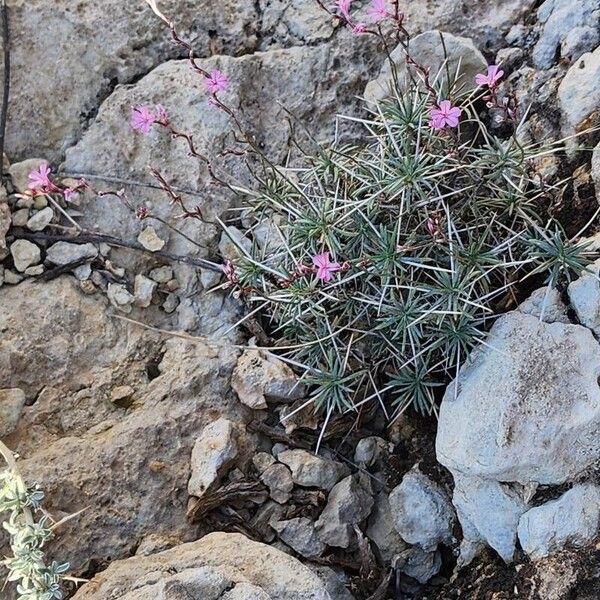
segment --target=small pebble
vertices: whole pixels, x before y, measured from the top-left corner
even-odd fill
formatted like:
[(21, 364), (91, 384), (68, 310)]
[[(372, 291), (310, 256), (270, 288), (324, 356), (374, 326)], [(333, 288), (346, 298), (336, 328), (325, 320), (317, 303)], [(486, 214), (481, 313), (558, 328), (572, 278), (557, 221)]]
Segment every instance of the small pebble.
[(12, 213), (12, 225), (15, 227), (25, 227), (29, 219), (29, 208), (22, 208)]
[(166, 283), (173, 278), (173, 269), (167, 266), (163, 266), (151, 270), (149, 274), (150, 278), (158, 283)]
[(39, 263), (41, 256), (40, 248), (27, 240), (19, 239), (12, 243), (10, 247), (10, 251), (13, 258), (14, 264), (17, 271), (21, 272), (25, 271), (28, 267)]
[(37, 276), (41, 275), (44, 271), (44, 266), (40, 264), (41, 265), (37, 265), (29, 267), (24, 271), (25, 275), (30, 276)]
[(164, 247), (165, 241), (160, 238), (157, 234), (154, 228), (150, 226), (145, 228), (137, 237), (138, 242), (145, 248), (150, 251), (154, 252), (159, 251)]
[(127, 407), (131, 405), (133, 399), (134, 389), (130, 386), (124, 385), (126, 386), (119, 386), (114, 388), (111, 392), (110, 398), (112, 403), (118, 406), (123, 407)]
[(54, 213), (51, 207), (47, 207), (34, 214), (28, 220), (26, 225), (28, 229), (32, 231), (37, 232), (44, 230), (52, 221), (54, 217)]

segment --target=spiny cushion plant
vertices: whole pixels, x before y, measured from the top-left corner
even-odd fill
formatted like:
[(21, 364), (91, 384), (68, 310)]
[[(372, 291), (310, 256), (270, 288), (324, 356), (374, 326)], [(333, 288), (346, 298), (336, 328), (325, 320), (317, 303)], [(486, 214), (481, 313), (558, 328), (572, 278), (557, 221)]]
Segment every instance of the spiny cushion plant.
[[(545, 272), (548, 285), (557, 285), (585, 268), (585, 248), (567, 241), (559, 224), (548, 219), (543, 209), (549, 188), (540, 184), (530, 162), (551, 149), (520, 146), (515, 136), (503, 140), (494, 137), (480, 115), (484, 93), (463, 95), (453, 89), (432, 88), (415, 80), (404, 89), (396, 85), (393, 96), (374, 107), (362, 122), (370, 141), (363, 146), (329, 148), (306, 160), (306, 166), (293, 172), (271, 168), (259, 191), (245, 190), (255, 221), (252, 251), (240, 250), (242, 257), (227, 269), (230, 282), (244, 292), (248, 301), (268, 317), (280, 354), (302, 370), (316, 405), (330, 411), (353, 409), (370, 400), (380, 400), (388, 414), (400, 412), (411, 403), (424, 414), (435, 410), (435, 390), (452, 379), (474, 345), (485, 342), (485, 332), (494, 316), (514, 303), (513, 288), (533, 274)], [(271, 230), (267, 244), (258, 233)], [(451, 97), (458, 108), (437, 99)]]

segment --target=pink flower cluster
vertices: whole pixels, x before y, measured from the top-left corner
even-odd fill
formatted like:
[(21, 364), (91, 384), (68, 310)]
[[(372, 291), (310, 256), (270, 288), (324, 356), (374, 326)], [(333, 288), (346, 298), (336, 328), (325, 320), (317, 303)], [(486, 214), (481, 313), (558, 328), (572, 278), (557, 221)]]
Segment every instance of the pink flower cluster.
[(447, 127), (457, 127), (462, 111), (459, 107), (452, 106), (451, 102), (448, 100), (442, 100), (437, 107), (436, 105), (430, 109), (430, 119), (429, 124), (433, 129), (440, 130), (444, 129)]
[(225, 91), (229, 88), (230, 82), (227, 76), (218, 69), (214, 69), (210, 74), (205, 80), (205, 84), (208, 92), (211, 94), (215, 94), (219, 92)]
[(72, 201), (79, 190), (87, 185), (85, 181), (81, 180), (73, 187), (62, 188), (56, 185), (50, 178), (51, 169), (45, 162), (36, 170), (29, 173), (28, 178), (29, 179), (28, 188), (34, 195), (53, 194), (59, 193), (63, 195), (64, 199), (68, 202)]
[[(338, 11), (347, 25), (351, 28), (352, 32), (358, 35), (365, 33), (368, 30), (366, 24), (361, 22), (354, 22), (350, 12), (351, 4), (352, 0), (337, 0), (336, 5)], [(387, 0), (372, 0), (367, 11), (367, 15), (371, 23), (377, 23), (384, 19), (389, 18), (393, 16), (392, 12), (388, 9)]]

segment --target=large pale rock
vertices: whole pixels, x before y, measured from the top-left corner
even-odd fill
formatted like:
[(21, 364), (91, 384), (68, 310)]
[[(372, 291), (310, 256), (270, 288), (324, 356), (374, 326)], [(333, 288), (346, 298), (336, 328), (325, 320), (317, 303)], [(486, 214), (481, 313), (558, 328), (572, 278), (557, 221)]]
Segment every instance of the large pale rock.
[(593, 51), (600, 42), (600, 6), (597, 0), (579, 0), (575, 3), (571, 0), (546, 0), (538, 10), (538, 19), (543, 25), (539, 39), (533, 50), (532, 57), (535, 65), (541, 69), (549, 69), (559, 57), (575, 60), (585, 52)]
[(464, 565), (468, 564), (485, 544), (493, 548), (507, 563), (513, 560), (517, 535), (517, 527), (521, 516), (528, 508), (522, 496), (508, 485), (475, 477), (466, 477), (454, 474), (455, 486), (453, 500), (463, 532), (463, 538), (461, 542), (459, 564)]
[[(177, 56), (180, 52), (172, 45), (168, 30), (143, 1), (137, 2), (79, 0), (76, 4), (69, 0), (8, 0), (11, 23), (11, 85), (12, 111), (8, 129), (7, 150), (10, 156), (25, 157), (37, 154), (54, 160), (79, 137), (94, 116), (99, 105), (117, 85), (131, 82), (161, 63)], [(310, 1), (264, 3), (251, 0), (224, 0), (216, 4), (210, 0), (164, 0), (158, 4), (164, 12), (174, 18), (182, 35), (192, 40), (199, 56), (223, 53), (234, 55), (246, 54), (278, 44), (289, 45), (328, 40), (333, 31), (328, 17)], [(51, 70), (31, 69), (35, 64), (54, 65)], [(70, 74), (67, 78), (55, 76), (58, 72)], [(263, 11), (269, 15), (268, 21), (262, 19)]]
[(375, 497), (374, 504), (368, 523), (368, 527), (366, 531), (366, 535), (377, 547), (384, 561), (390, 562), (395, 557), (407, 549), (408, 545), (401, 537), (394, 526), (394, 521), (387, 493), (381, 492)]
[(115, 562), (86, 585), (74, 596), (75, 600), (154, 600), (161, 599), (186, 600), (190, 598), (209, 600), (336, 600), (328, 591), (326, 582), (314, 571), (305, 566), (296, 559), (270, 546), (249, 540), (241, 534), (212, 533), (197, 541), (179, 546), (161, 553), (148, 556), (141, 556)]
[(598, 113), (600, 109), (600, 45), (596, 50), (582, 55), (569, 69), (558, 89), (558, 98), (563, 118), (562, 129), (564, 134), (568, 135), (591, 126), (598, 120)]
[[(475, 88), (474, 76), (478, 73), (485, 72), (487, 68), (487, 62), (482, 54), (475, 46), (472, 40), (436, 30), (431, 30), (416, 36), (410, 43), (410, 55), (418, 63), (430, 69), (431, 79), (436, 87), (447, 88), (449, 71), (452, 82), (457, 74), (456, 89), (468, 92)], [(378, 77), (374, 80), (369, 82), (365, 88), (364, 97), (368, 102), (374, 102), (382, 99), (390, 95), (390, 87), (393, 83), (391, 61), (396, 65), (398, 80), (401, 85), (406, 85), (409, 80), (409, 73), (418, 79), (413, 68), (407, 69), (405, 51), (403, 45), (398, 45), (385, 62)]]
[[(10, 439), (11, 446), (21, 455), (20, 468), (26, 480), (38, 482), (46, 493), (45, 507), (58, 518), (87, 507), (77, 518), (64, 524), (52, 545), (52, 557), (70, 562), (74, 572), (82, 573), (90, 566), (129, 555), (134, 546), (150, 533), (193, 539), (198, 536), (198, 528), (190, 524), (186, 518), (192, 448), (205, 424), (222, 416), (242, 425), (244, 418), (238, 402), (230, 388), (230, 379), (238, 354), (232, 347), (208, 344), (200, 339), (193, 343), (176, 337), (168, 340), (105, 315), (106, 300), (81, 294), (72, 280), (63, 278), (41, 285), (25, 282), (15, 290), (8, 288), (0, 293), (0, 388), (22, 388), (28, 396), (38, 400), (24, 410)], [(134, 390), (129, 409), (110, 403), (111, 390), (126, 384)], [(239, 455), (246, 456), (254, 450), (248, 436), (237, 437)]]
[(600, 458), (600, 390), (597, 379), (600, 368), (600, 347), (589, 330), (581, 326), (558, 323), (544, 323), (534, 316), (514, 312), (501, 317), (492, 328), (486, 344), (475, 350), (459, 374), (458, 385), (449, 385), (441, 405), (436, 444), (437, 459), (454, 473), (486, 478), (507, 482), (559, 484), (575, 477)]
[(435, 550), (439, 543), (450, 544), (452, 540), (452, 531), (455, 519), (454, 511), (449, 498), (440, 486), (418, 470), (415, 466), (403, 478), (401, 483), (392, 490), (389, 496), (389, 505), (395, 528), (403, 539), (410, 544), (417, 544), (427, 551)]
[(518, 533), (520, 544), (531, 558), (538, 559), (563, 549), (569, 546), (581, 547), (591, 543), (600, 530), (600, 487), (593, 484), (580, 484), (565, 493), (558, 499), (531, 509), (522, 515), (518, 527)]
[(568, 293), (570, 301), (580, 323), (585, 326), (593, 330), (596, 335), (600, 335), (600, 259), (588, 267), (582, 274), (580, 278), (570, 283), (568, 287)]

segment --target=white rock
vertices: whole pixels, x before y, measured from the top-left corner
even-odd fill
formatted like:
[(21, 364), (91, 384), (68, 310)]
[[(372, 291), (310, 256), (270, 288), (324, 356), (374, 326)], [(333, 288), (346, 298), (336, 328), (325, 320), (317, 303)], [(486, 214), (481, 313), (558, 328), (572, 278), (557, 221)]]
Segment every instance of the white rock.
[(365, 487), (362, 479), (357, 475), (350, 475), (338, 483), (331, 489), (326, 506), (316, 523), (316, 529), (320, 540), (330, 546), (345, 548), (351, 547), (355, 538), (354, 526), (368, 518), (372, 509), (374, 502), (371, 491)]
[(375, 502), (370, 516), (366, 533), (367, 537), (375, 543), (379, 550), (384, 561), (389, 562), (396, 556), (405, 550), (408, 546), (398, 533), (394, 525), (394, 520), (391, 511), (387, 493), (381, 492), (375, 498)]
[(298, 382), (298, 378), (289, 366), (272, 354), (248, 347), (242, 354), (232, 376), (232, 386), (242, 403), (254, 409), (262, 409), (267, 408), (267, 399), (275, 401), (293, 401), (304, 396), (305, 392), (304, 386)]
[(20, 389), (15, 388), (11, 389), (0, 389), (0, 439), (11, 434), (17, 425), (23, 409), (26, 399), (25, 393)]
[(85, 264), (81, 265), (73, 270), (73, 273), (79, 281), (85, 281), (89, 279), (92, 272), (91, 265), (88, 263)]
[[(436, 30), (431, 30), (416, 36), (410, 41), (410, 52), (417, 62), (427, 66), (431, 72), (431, 80), (437, 79), (436, 85), (446, 86), (447, 82), (446, 65), (452, 78), (458, 70), (459, 74), (457, 81), (458, 88), (468, 91), (475, 88), (474, 78), (476, 74), (487, 71), (487, 62), (481, 52), (476, 48), (471, 39), (454, 35)], [(392, 82), (392, 73), (389, 58), (384, 64), (378, 77), (366, 85), (364, 99), (371, 103), (380, 100), (390, 95), (390, 86)], [(404, 47), (400, 45), (391, 52), (391, 58), (396, 65), (399, 83), (405, 86), (408, 76)], [(441, 34), (444, 40), (442, 44)]]
[(538, 559), (568, 547), (582, 547), (591, 543), (598, 534), (600, 526), (600, 486), (589, 483), (576, 485), (557, 499), (531, 509), (522, 515), (518, 527), (518, 536), (522, 547), (533, 560)]
[(499, 318), (492, 328), (485, 345), (475, 350), (461, 370), (457, 382), (449, 385), (440, 407), (436, 445), (437, 460), (453, 472), (508, 482), (558, 484), (573, 479), (600, 458), (600, 390), (597, 379), (600, 368), (600, 347), (589, 330), (579, 325), (540, 322), (538, 318), (518, 312), (513, 312)]
[(40, 265), (35, 265), (27, 268), (26, 270), (25, 268), (24, 274), (28, 276), (37, 276), (41, 275), (44, 271), (45, 270), (43, 265), (39, 264)]
[(98, 254), (98, 250), (93, 243), (78, 244), (61, 241), (54, 244), (48, 248), (46, 258), (54, 264), (60, 266), (79, 261), (82, 259), (94, 259)]
[(12, 215), (12, 225), (15, 227), (25, 227), (29, 219), (29, 208), (23, 208), (15, 211)]
[(538, 10), (538, 19), (543, 25), (542, 31), (532, 53), (533, 62), (538, 68), (548, 69), (557, 61), (557, 53), (560, 47), (559, 57), (575, 60), (585, 52), (593, 50), (600, 41), (600, 6), (597, 0), (579, 0), (575, 3), (571, 0), (546, 0)]
[(32, 172), (39, 169), (40, 165), (47, 164), (47, 161), (43, 159), (33, 158), (29, 158), (29, 159), (11, 164), (8, 170), (11, 180), (16, 191), (22, 194), (27, 191), (30, 181), (28, 176)]
[(337, 482), (349, 473), (349, 469), (344, 465), (317, 455), (305, 450), (297, 449), (292, 450), (285, 450), (277, 454), (278, 460), (288, 466), (291, 470), (294, 483), (303, 487), (314, 487), (328, 491), (332, 489)]
[(173, 278), (173, 269), (168, 266), (163, 266), (152, 269), (149, 274), (150, 278), (158, 283), (166, 283)]
[(579, 278), (568, 285), (568, 293), (570, 301), (580, 323), (585, 326), (593, 330), (596, 335), (600, 335), (600, 260), (597, 260), (585, 270)]
[(121, 284), (109, 283), (108, 285), (107, 294), (108, 298), (113, 306), (120, 311), (127, 313), (131, 311), (131, 306), (134, 302), (135, 298), (127, 289), (125, 285)]
[(20, 239), (13, 242), (10, 247), (10, 251), (13, 259), (16, 270), (23, 273), (27, 268), (40, 262), (41, 254), (39, 247), (27, 240)]
[(31, 216), (27, 222), (27, 228), (31, 230), (36, 232), (41, 231), (47, 227), (52, 221), (54, 217), (54, 213), (52, 207), (46, 207)]
[(543, 287), (532, 293), (530, 297), (523, 302), (518, 306), (518, 310), (523, 313), (532, 315), (548, 323), (558, 322), (565, 323), (570, 323), (567, 313), (567, 307), (562, 300), (559, 292), (555, 288)]
[(141, 274), (135, 276), (134, 285), (134, 295), (135, 299), (134, 303), (136, 306), (144, 308), (150, 306), (153, 294), (157, 286), (157, 283)]
[(600, 46), (592, 53), (587, 53), (581, 56), (570, 68), (558, 88), (558, 98), (563, 117), (562, 130), (564, 135), (569, 135), (594, 124), (587, 122), (588, 117), (600, 109)]
[(318, 538), (314, 522), (305, 517), (299, 517), (275, 523), (273, 527), (278, 533), (280, 539), (303, 557), (310, 559), (318, 558), (325, 551), (326, 545)]
[(161, 250), (165, 245), (165, 241), (159, 237), (154, 227), (150, 226), (145, 228), (144, 228), (142, 232), (138, 235), (137, 240), (143, 247), (152, 252), (156, 252)]
[(508, 485), (475, 477), (466, 477), (454, 474), (455, 485), (453, 500), (462, 529), (463, 539), (461, 543), (459, 565), (468, 565), (486, 543), (492, 548), (507, 562), (511, 562), (514, 555), (519, 519), (528, 508), (522, 497)]
[(452, 531), (455, 519), (454, 509), (450, 500), (442, 488), (418, 470), (418, 466), (414, 466), (403, 478), (401, 483), (392, 490), (389, 496), (390, 509), (395, 527), (402, 539), (411, 544), (417, 544), (427, 551), (434, 551), (439, 543), (452, 544)]
[(188, 485), (188, 491), (191, 496), (202, 497), (210, 487), (219, 483), (220, 477), (238, 456), (238, 450), (234, 425), (229, 419), (220, 418), (206, 426), (194, 444), (191, 459), (191, 475)]

